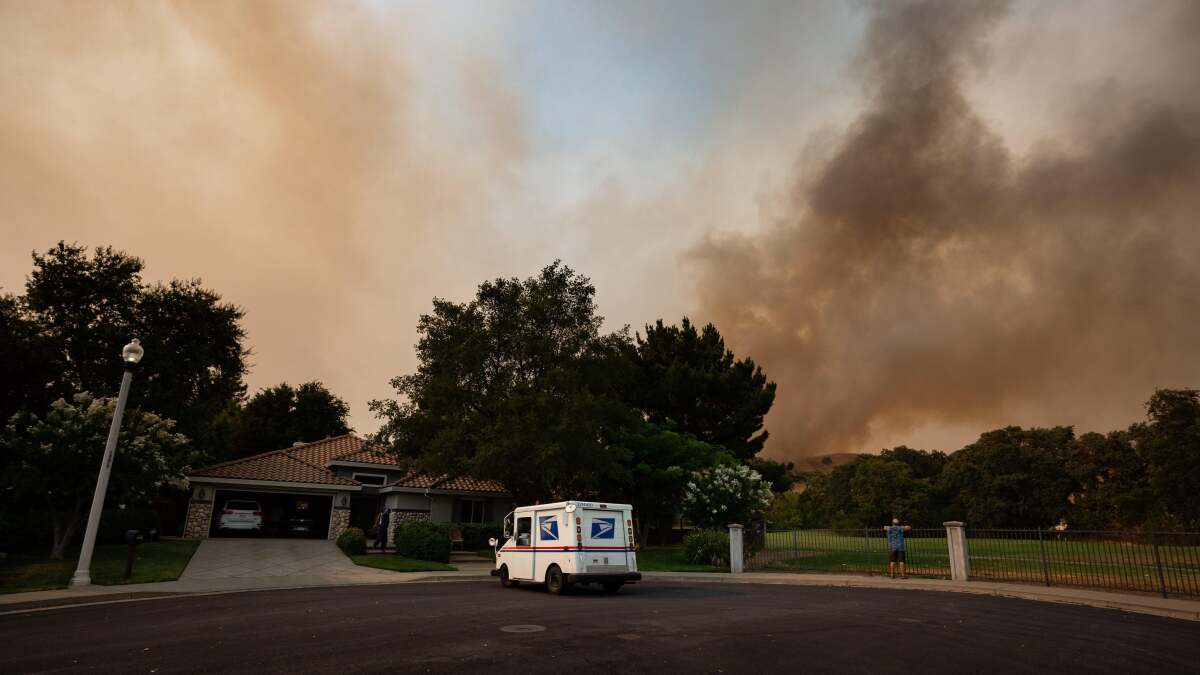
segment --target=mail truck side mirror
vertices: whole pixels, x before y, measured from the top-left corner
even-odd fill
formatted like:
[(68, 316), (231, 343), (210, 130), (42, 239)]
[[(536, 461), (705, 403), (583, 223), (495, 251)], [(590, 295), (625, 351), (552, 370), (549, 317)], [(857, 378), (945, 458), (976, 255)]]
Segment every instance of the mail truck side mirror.
[(490, 538), (489, 537), (488, 543), (490, 546), (495, 547), (499, 541), (494, 537)]

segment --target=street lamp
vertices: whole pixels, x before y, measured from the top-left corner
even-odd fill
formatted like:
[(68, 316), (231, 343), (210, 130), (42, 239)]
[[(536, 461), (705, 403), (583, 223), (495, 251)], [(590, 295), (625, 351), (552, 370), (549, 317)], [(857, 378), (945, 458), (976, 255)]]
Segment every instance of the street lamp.
[(139, 340), (135, 338), (122, 349), (124, 369), (117, 402), (104, 453), (92, 502), (78, 565), (70, 581), (70, 588), (79, 588), (91, 585), (90, 566), (94, 550), (98, 527), (106, 494), (114, 455), (133, 372), (143, 355), (145, 350), (140, 346)]

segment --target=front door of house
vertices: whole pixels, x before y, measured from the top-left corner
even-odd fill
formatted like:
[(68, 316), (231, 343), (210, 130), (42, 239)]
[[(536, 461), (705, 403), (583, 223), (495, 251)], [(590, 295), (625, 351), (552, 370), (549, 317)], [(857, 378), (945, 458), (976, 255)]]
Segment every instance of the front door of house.
[(354, 496), (351, 500), (350, 526), (360, 528), (370, 539), (373, 535), (372, 530), (376, 516), (380, 508), (380, 497), (376, 495), (368, 496)]

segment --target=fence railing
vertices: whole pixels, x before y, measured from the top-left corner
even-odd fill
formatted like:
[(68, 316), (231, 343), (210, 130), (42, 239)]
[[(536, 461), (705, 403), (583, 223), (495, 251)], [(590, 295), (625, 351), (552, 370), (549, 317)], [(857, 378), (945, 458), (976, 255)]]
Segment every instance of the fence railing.
[(1174, 532), (1067, 531), (1043, 530), (979, 529), (966, 528), (970, 579), (1032, 583), (1054, 586), (1076, 586), (1156, 593), (1162, 596), (1200, 596), (1200, 533)]
[[(1018, 582), (1054, 586), (1073, 586), (1152, 593), (1168, 596), (1200, 597), (1200, 532), (1150, 532), (1025, 530), (966, 528), (966, 553), (970, 580)], [(775, 529), (758, 527), (746, 529), (747, 570), (871, 574), (887, 574), (889, 551), (883, 528), (839, 529)], [(905, 534), (905, 553), (907, 572), (912, 577), (951, 578), (947, 530), (943, 528), (914, 528)]]
[[(841, 529), (758, 529), (747, 532), (747, 544), (753, 555), (746, 563), (747, 570), (770, 571), (798, 571), (840, 573), (886, 574), (889, 557), (886, 535), (881, 528)], [(950, 578), (950, 568), (945, 528), (915, 528), (906, 533), (905, 544), (906, 571), (909, 575), (942, 578)]]

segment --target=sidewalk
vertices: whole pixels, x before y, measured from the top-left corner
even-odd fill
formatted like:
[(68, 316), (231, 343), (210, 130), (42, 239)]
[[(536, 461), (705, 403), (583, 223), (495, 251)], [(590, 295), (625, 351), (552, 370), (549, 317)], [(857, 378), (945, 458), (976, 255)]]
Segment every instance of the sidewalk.
[(953, 592), (985, 595), (1106, 608), (1200, 622), (1200, 601), (1126, 593), (1119, 593), (1071, 587), (1057, 587), (976, 581), (960, 582), (946, 580), (909, 578), (904, 580), (869, 576), (804, 573), (780, 573), (754, 572), (735, 575), (724, 573), (696, 573), (644, 572), (645, 581), (665, 581), (719, 583), (768, 584), (852, 588)]
[(105, 586), (94, 585), (80, 590), (64, 589), (0, 595), (0, 614), (28, 609), (125, 601), (137, 601), (157, 598), (265, 590), (394, 584), (422, 582), (476, 580), (488, 577), (488, 571), (394, 572), (371, 570), (382, 573), (375, 576), (349, 579), (343, 576), (321, 575), (296, 575), (275, 579), (263, 577), (251, 578), (183, 579), (177, 581)]

